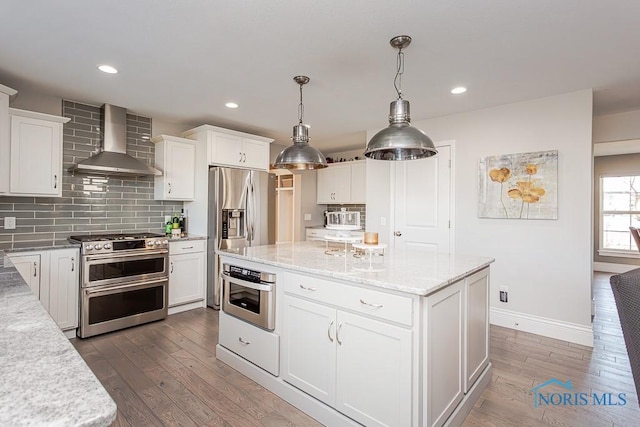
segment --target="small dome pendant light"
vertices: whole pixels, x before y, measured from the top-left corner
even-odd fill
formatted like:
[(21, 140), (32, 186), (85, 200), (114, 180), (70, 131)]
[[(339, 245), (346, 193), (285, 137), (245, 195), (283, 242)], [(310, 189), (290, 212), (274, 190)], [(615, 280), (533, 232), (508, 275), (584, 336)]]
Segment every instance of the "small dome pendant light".
[(364, 155), (369, 158), (379, 160), (412, 160), (425, 158), (437, 154), (437, 150), (429, 137), (422, 131), (410, 125), (410, 110), (409, 101), (403, 99), (401, 88), (402, 76), (404, 72), (404, 55), (402, 50), (411, 43), (411, 36), (403, 35), (391, 38), (390, 43), (393, 48), (398, 49), (397, 64), (397, 72), (393, 82), (399, 99), (390, 103), (389, 126), (372, 137), (368, 144)]
[(303, 85), (307, 84), (311, 79), (306, 76), (297, 76), (292, 79), (300, 86), (300, 103), (298, 109), (299, 123), (293, 127), (293, 133), (292, 140), (294, 144), (287, 147), (277, 155), (274, 165), (277, 168), (283, 168), (293, 170), (304, 170), (324, 168), (328, 166), (325, 157), (321, 152), (309, 145), (308, 126), (303, 123), (303, 118), (304, 108), (302, 98)]

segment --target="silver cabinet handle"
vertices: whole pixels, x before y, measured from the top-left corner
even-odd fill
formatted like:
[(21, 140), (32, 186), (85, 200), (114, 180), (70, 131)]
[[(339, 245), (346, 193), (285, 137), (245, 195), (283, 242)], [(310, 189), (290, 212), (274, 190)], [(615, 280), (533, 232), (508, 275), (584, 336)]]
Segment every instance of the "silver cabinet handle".
[(192, 249), (195, 247), (191, 246), (186, 247), (180, 248), (183, 249)]
[(168, 184), (167, 182), (168, 188), (168, 194), (171, 194), (172, 190), (170, 181)]
[(245, 163), (246, 163), (246, 153), (242, 153), (242, 162)]
[(75, 258), (73, 257), (71, 257), (71, 271), (73, 272), (75, 269)]
[(239, 162), (242, 162), (242, 154), (244, 153), (240, 152), (239, 153)]
[(172, 274), (174, 270), (174, 266), (173, 262), (170, 263), (171, 265), (170, 273)]
[(331, 327), (332, 327), (334, 323), (333, 319), (329, 324), (327, 332), (330, 342), (334, 342), (334, 340), (331, 335)]
[(336, 333), (336, 339), (339, 345), (342, 345), (342, 341), (340, 340), (339, 335), (341, 329), (343, 325), (342, 321), (341, 323), (339, 323)]
[(395, 233), (394, 231), (394, 235), (399, 237), (403, 235), (402, 234), (400, 231), (396, 231)]
[(241, 344), (245, 345), (249, 345), (251, 343), (248, 341), (246, 341), (241, 338), (243, 337), (239, 337), (238, 339)]
[(58, 179), (58, 177), (56, 173), (54, 176), (54, 189), (57, 189)]
[(312, 292), (317, 290), (317, 288), (310, 287), (306, 287), (301, 284), (300, 283), (299, 287), (304, 290), (309, 291), (311, 291)]
[(365, 301), (362, 299), (360, 299), (360, 303), (364, 305), (365, 305), (377, 308), (382, 308), (383, 306), (383, 304), (379, 304), (369, 303)]
[(34, 264), (34, 270), (33, 277), (37, 277), (37, 262), (32, 263)]

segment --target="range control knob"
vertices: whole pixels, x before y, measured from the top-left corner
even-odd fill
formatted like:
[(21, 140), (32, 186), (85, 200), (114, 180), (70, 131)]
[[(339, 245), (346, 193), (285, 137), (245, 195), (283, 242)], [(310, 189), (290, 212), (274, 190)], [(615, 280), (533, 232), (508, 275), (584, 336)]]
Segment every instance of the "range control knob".
[(105, 243), (103, 247), (105, 249), (111, 249), (111, 244), (109, 243)]
[(102, 248), (102, 244), (97, 244), (93, 247), (97, 250), (101, 250)]
[(85, 246), (86, 250), (91, 250), (95, 247), (91, 244), (89, 244)]
[(162, 241), (162, 244), (167, 245), (168, 243), (168, 239), (167, 241), (166, 239)]
[(151, 240), (149, 240), (148, 242), (147, 240), (147, 245), (152, 247), (153, 246), (154, 246), (156, 242)]

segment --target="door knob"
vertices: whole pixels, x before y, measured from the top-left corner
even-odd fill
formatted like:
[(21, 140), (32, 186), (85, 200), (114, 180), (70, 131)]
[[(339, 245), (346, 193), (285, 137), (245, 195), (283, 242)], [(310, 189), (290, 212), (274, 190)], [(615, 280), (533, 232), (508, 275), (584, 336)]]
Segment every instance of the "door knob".
[(396, 231), (395, 233), (394, 231), (394, 235), (399, 237), (403, 235), (402, 234), (400, 231)]

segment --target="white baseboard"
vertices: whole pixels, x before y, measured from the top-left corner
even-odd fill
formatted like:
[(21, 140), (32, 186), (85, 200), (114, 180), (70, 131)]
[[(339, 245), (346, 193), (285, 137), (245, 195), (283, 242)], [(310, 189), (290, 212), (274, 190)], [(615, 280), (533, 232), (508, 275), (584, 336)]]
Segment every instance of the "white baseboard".
[(594, 345), (592, 327), (588, 326), (561, 321), (497, 308), (491, 308), (490, 315), (490, 323), (495, 325), (527, 332), (591, 347)]
[(594, 271), (618, 274), (626, 272), (640, 267), (640, 266), (633, 264), (621, 264), (601, 262), (597, 262), (593, 261), (593, 269)]
[(197, 301), (176, 306), (170, 307), (168, 309), (168, 314), (170, 315), (198, 308), (206, 307), (206, 301), (202, 300), (201, 301)]

